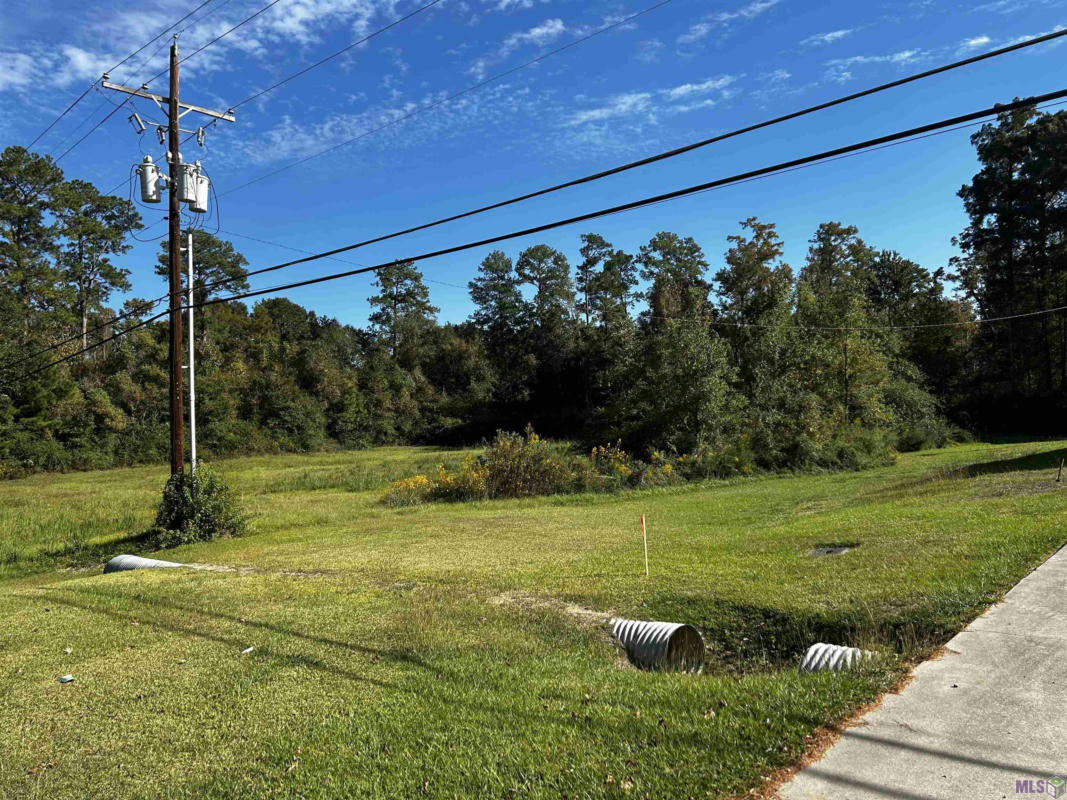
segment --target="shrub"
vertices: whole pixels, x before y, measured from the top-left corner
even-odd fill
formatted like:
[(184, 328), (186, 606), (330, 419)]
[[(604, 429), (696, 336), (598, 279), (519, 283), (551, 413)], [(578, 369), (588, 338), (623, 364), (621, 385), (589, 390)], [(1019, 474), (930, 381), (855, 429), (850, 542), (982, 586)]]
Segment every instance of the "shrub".
[(540, 496), (572, 491), (574, 487), (573, 459), (566, 444), (551, 443), (543, 440), (528, 426), (525, 436), (513, 433), (499, 432), (494, 440), (486, 449), (481, 461), (487, 471), (486, 480), (487, 496), (493, 498), (511, 498)]
[(419, 474), (414, 476), (396, 481), (388, 486), (382, 500), (387, 505), (393, 507), (399, 507), (415, 505), (425, 502), (429, 499), (434, 486), (427, 476)]
[(617, 441), (614, 445), (597, 446), (592, 448), (589, 459), (593, 471), (602, 478), (601, 487), (609, 490), (618, 489), (632, 485), (635, 477), (635, 462), (621, 447), (621, 441)]
[(151, 534), (159, 547), (170, 547), (187, 543), (241, 535), (246, 530), (248, 518), (232, 491), (212, 468), (200, 463), (194, 473), (185, 472), (173, 475), (167, 481)]
[(468, 456), (460, 470), (451, 474), (443, 465), (439, 465), (430, 493), (431, 498), (435, 500), (458, 502), (487, 499), (488, 495), (488, 467), (473, 456)]

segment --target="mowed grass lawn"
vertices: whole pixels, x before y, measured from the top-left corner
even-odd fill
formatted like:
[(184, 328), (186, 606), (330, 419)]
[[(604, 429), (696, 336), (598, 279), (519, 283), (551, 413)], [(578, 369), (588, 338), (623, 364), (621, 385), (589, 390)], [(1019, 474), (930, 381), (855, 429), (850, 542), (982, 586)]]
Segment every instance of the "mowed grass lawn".
[[(916, 658), (940, 644), (1067, 540), (1063, 495), (1054, 473), (1067, 442), (964, 446), (904, 455), (895, 466), (859, 473), (770, 477), (634, 493), (388, 509), (377, 502), (386, 481), (461, 459), (464, 453), (413, 448), (232, 460), (218, 465), (257, 516), (248, 537), (169, 550), (162, 558), (230, 567), (228, 571), (159, 570), (101, 575), (105, 557), (136, 548), (126, 537), (149, 525), (165, 472), (158, 467), (32, 478), (0, 484), (0, 796), (55, 798), (211, 798), (720, 797), (747, 792), (803, 752), (808, 736), (874, 698), (901, 675), (901, 661), (889, 659), (858, 673), (796, 675), (801, 650), (817, 640), (859, 644)], [(709, 669), (702, 675), (653, 674), (625, 667), (598, 620), (609, 615), (686, 621), (700, 626), (709, 645)], [(639, 515), (647, 515), (651, 577), (644, 579)], [(814, 558), (813, 547), (852, 544), (847, 554)]]

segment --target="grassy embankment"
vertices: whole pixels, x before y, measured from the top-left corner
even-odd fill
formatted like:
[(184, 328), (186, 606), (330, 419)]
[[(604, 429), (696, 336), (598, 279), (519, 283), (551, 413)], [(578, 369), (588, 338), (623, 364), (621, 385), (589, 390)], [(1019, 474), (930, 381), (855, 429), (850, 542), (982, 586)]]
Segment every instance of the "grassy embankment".
[[(376, 502), (385, 483), (463, 454), (399, 448), (357, 453), (241, 459), (219, 464), (257, 516), (249, 537), (170, 550), (164, 558), (232, 566), (233, 571), (157, 571), (101, 576), (98, 569), (64, 569), (135, 547), (123, 538), (148, 526), (164, 475), (160, 467), (32, 478), (0, 484), (0, 796), (9, 797), (711, 797), (746, 791), (802, 751), (806, 736), (874, 697), (898, 675), (892, 668), (799, 678), (793, 667), (804, 646), (820, 639), (921, 653), (948, 637), (1066, 540), (1063, 494), (1052, 478), (1065, 443), (966, 446), (906, 455), (897, 465), (861, 473), (759, 478), (646, 492), (387, 509)], [(711, 669), (701, 676), (650, 674), (621, 667), (597, 617), (609, 614), (690, 621), (703, 629), (710, 647)], [(643, 579), (638, 516), (648, 515), (652, 578)], [(812, 558), (812, 548), (841, 542), (860, 545), (843, 556)], [(55, 679), (68, 671), (76, 682), (62, 687)]]

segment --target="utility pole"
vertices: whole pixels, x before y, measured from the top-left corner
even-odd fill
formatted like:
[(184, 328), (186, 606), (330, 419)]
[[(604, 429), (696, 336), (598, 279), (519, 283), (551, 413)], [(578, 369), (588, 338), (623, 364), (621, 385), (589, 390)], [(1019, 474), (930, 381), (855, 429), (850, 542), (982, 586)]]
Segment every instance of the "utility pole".
[[(233, 108), (223, 112), (181, 102), (179, 98), (179, 51), (176, 33), (170, 49), (169, 74), (169, 95), (165, 97), (148, 91), (147, 84), (138, 89), (111, 83), (107, 74), (103, 76), (102, 87), (135, 96), (151, 99), (166, 116), (166, 124), (154, 123), (162, 145), (166, 131), (168, 176), (161, 176), (149, 155), (137, 168), (141, 178), (141, 197), (144, 202), (157, 203), (161, 201), (159, 187), (165, 183), (168, 189), (168, 240), (169, 328), (171, 475), (184, 472), (184, 397), (182, 377), (182, 335), (181, 202), (188, 203), (193, 213), (207, 213), (208, 182), (198, 161), (195, 166), (183, 164), (180, 151), (180, 133), (196, 134), (197, 144), (203, 146), (205, 132), (203, 127), (187, 131), (180, 127), (181, 117), (192, 111), (219, 120), (234, 122)], [(190, 408), (192, 465), (195, 470), (195, 401), (191, 392)], [(193, 340), (192, 307), (189, 311), (190, 389), (193, 390)], [(140, 116), (135, 112), (129, 117), (136, 133), (143, 133), (147, 128)], [(193, 303), (192, 280), (192, 239), (189, 235), (189, 306)]]
[(193, 237), (191, 231), (187, 236), (187, 258), (188, 354), (189, 390), (189, 421), (190, 443), (190, 474), (195, 474), (197, 465), (196, 432), (195, 377), (194, 315), (194, 294)]
[(168, 252), (170, 307), (169, 323), (170, 412), (171, 456), (171, 475), (181, 473), (184, 468), (184, 443), (182, 370), (181, 259), (180, 233), (181, 225), (181, 207), (178, 192), (178, 177), (181, 167), (179, 117), (179, 54), (176, 34), (170, 50), (168, 114), (168, 148), (171, 179), (168, 188), (169, 201), (168, 224)]

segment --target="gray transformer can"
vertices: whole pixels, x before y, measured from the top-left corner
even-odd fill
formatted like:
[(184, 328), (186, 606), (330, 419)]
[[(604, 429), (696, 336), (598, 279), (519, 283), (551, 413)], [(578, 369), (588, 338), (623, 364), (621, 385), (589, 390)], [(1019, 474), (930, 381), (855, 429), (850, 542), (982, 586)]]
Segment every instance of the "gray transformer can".
[(208, 210), (208, 199), (210, 186), (209, 179), (199, 168), (199, 162), (197, 162), (198, 169), (195, 178), (195, 199), (189, 205), (190, 210), (196, 213), (206, 213)]
[(177, 188), (178, 198), (180, 202), (190, 204), (194, 203), (196, 199), (196, 178), (199, 172), (198, 165), (192, 164), (179, 163), (177, 166)]
[(153, 162), (151, 156), (145, 155), (142, 162), (136, 167), (140, 178), (141, 202), (150, 203), (161, 203), (160, 180), (159, 168)]

